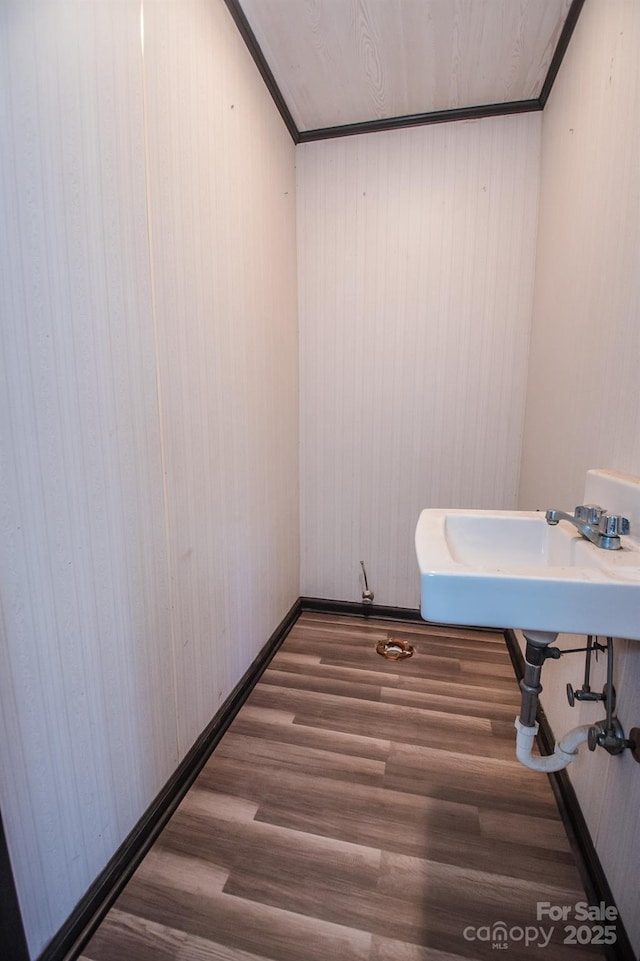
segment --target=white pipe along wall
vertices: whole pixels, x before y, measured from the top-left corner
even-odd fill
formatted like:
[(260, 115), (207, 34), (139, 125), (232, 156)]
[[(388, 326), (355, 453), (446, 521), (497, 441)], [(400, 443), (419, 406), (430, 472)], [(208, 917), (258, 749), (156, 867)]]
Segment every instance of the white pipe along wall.
[(532, 770), (545, 773), (551, 773), (564, 769), (577, 758), (579, 746), (587, 741), (591, 725), (581, 725), (568, 732), (556, 744), (552, 755), (543, 757), (531, 755), (539, 728), (537, 721), (533, 727), (522, 724), (519, 717), (515, 720), (516, 736), (516, 757), (524, 765)]

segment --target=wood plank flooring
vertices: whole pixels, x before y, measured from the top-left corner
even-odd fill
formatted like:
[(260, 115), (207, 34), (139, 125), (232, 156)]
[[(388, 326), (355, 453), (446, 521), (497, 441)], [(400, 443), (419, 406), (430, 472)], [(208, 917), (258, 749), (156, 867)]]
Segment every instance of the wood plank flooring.
[[(585, 897), (547, 777), (524, 769), (515, 759), (513, 723), (520, 697), (502, 634), (306, 613), (302, 615), (183, 802), (83, 952), (84, 961), (454, 961), (496, 958), (491, 926), (505, 922), (510, 960), (540, 957), (538, 942), (524, 943), (525, 930), (555, 928), (543, 956), (553, 961), (603, 957), (595, 947), (564, 945), (564, 926), (536, 920), (536, 902), (571, 906)], [(415, 645), (416, 655), (404, 661), (390, 661), (375, 653), (376, 642), (389, 637), (405, 638)]]

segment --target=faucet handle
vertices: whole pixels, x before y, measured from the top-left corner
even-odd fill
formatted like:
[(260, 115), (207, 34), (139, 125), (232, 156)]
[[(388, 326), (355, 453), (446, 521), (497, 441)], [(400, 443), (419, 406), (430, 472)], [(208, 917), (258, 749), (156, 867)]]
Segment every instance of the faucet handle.
[(600, 533), (608, 537), (623, 534), (629, 534), (630, 530), (630, 521), (625, 517), (617, 515), (609, 515), (605, 514), (599, 519), (598, 528)]
[(591, 526), (596, 526), (599, 524), (600, 520), (606, 513), (606, 511), (598, 505), (592, 504), (586, 504), (584, 505), (580, 505), (575, 508), (574, 515), (576, 519)]

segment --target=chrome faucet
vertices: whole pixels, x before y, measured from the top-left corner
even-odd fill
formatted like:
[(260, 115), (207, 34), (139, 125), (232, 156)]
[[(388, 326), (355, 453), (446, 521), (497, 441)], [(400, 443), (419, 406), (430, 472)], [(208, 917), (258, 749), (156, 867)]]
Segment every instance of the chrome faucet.
[(621, 548), (620, 535), (630, 534), (630, 523), (628, 519), (621, 516), (607, 514), (606, 510), (596, 505), (589, 504), (577, 506), (573, 515), (562, 511), (552, 509), (546, 511), (546, 520), (548, 524), (554, 526), (558, 524), (560, 520), (566, 520), (575, 526), (579, 533), (596, 546), (603, 549), (614, 550)]

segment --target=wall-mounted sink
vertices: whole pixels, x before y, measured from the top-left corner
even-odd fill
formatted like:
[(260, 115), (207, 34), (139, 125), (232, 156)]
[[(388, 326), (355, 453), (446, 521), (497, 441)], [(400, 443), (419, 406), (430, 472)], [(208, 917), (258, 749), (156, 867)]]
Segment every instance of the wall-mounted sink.
[[(640, 544), (637, 517), (633, 518), (630, 535), (622, 537), (620, 550), (604, 550), (585, 540), (567, 520), (549, 527), (544, 512), (428, 509), (421, 512), (416, 531), (416, 549), (421, 578), (421, 614), (427, 620), (441, 623), (622, 637), (640, 639)], [(640, 494), (640, 480), (604, 471), (590, 471), (587, 478), (587, 494), (604, 483), (609, 508), (615, 509), (615, 483), (606, 485), (619, 479), (629, 496), (629, 484), (638, 488), (622, 506), (636, 515), (634, 493)]]

